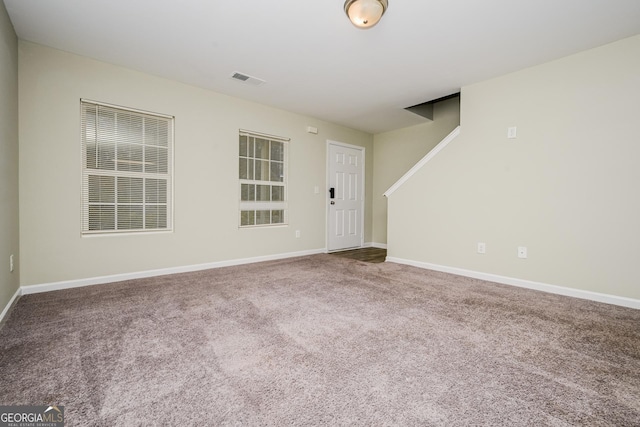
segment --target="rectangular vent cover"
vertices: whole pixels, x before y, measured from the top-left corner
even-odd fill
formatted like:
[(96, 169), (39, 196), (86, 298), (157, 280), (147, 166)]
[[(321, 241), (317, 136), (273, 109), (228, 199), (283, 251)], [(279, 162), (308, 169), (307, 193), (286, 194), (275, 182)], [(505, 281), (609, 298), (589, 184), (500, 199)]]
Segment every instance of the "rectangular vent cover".
[(265, 80), (260, 79), (256, 77), (250, 76), (242, 73), (236, 72), (234, 72), (231, 76), (231, 78), (247, 84), (257, 86), (262, 84), (265, 83)]

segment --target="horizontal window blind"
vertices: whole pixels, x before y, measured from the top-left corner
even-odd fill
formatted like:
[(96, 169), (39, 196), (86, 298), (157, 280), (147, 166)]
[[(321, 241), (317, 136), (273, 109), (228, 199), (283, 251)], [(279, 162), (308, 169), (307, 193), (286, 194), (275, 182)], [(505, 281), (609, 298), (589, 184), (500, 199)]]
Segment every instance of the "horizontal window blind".
[(239, 223), (240, 227), (247, 227), (288, 224), (287, 208), (287, 180), (288, 146), (289, 139), (245, 131), (240, 131), (239, 138), (239, 184), (240, 214)]
[(172, 229), (172, 169), (173, 147), (173, 118), (132, 110), (81, 100), (82, 189), (82, 230), (83, 234), (168, 230)]

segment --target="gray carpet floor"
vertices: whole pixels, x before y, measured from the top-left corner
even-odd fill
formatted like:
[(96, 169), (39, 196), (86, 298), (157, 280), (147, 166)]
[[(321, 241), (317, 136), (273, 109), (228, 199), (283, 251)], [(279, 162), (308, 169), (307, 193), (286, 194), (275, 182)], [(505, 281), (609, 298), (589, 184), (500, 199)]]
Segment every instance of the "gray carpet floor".
[(326, 255), (305, 257), (23, 296), (0, 331), (0, 404), (64, 404), (68, 426), (201, 425), (377, 425), (466, 426), (470, 425), (539, 426), (640, 426), (640, 311), (496, 284), (389, 263), (373, 264)]

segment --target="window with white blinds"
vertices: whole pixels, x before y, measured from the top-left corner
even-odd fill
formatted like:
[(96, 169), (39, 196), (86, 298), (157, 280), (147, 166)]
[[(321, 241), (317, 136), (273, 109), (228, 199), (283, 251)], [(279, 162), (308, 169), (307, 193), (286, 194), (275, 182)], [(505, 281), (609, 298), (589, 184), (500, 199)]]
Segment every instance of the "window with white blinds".
[(126, 109), (85, 100), (81, 100), (82, 189), (82, 234), (172, 230), (172, 169), (173, 147), (173, 117)]
[(287, 224), (287, 181), (288, 139), (244, 131), (240, 131), (239, 138), (239, 182), (240, 214), (239, 223), (240, 227), (247, 227), (277, 225)]

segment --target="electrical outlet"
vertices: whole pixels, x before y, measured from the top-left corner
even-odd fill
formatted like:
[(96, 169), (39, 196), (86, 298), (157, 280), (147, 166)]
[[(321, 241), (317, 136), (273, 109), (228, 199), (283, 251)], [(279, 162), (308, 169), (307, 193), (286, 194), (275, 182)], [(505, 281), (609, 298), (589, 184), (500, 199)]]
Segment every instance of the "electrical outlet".
[(12, 253), (10, 256), (10, 260), (9, 264), (10, 268), (10, 272), (13, 272), (14, 270), (14, 256)]
[(518, 247), (518, 253), (517, 251), (518, 257), (518, 258), (525, 259), (527, 258), (527, 247), (521, 247)]
[(296, 230), (295, 232), (295, 236), (296, 238), (300, 238), (301, 237), (301, 233), (300, 230)]
[(480, 254), (485, 254), (486, 252), (486, 246), (484, 242), (478, 242), (477, 245), (477, 253)]
[(517, 127), (508, 127), (507, 134), (507, 138), (510, 139), (515, 139), (517, 136)]

